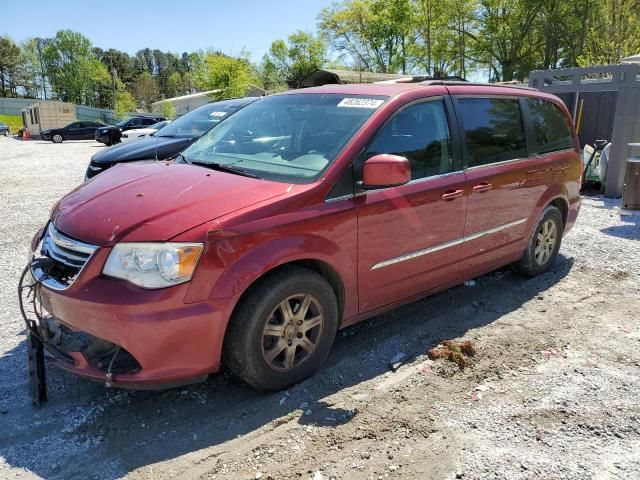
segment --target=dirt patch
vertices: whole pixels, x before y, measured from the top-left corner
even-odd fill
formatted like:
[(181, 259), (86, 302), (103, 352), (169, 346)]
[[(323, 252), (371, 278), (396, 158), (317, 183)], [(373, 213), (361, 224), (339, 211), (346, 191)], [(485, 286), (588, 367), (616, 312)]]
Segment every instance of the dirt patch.
[(437, 346), (429, 350), (428, 353), (429, 358), (434, 360), (439, 359), (445, 359), (456, 364), (460, 370), (463, 370), (470, 365), (471, 360), (476, 354), (476, 349), (473, 342), (469, 340), (458, 342), (451, 340), (444, 340)]

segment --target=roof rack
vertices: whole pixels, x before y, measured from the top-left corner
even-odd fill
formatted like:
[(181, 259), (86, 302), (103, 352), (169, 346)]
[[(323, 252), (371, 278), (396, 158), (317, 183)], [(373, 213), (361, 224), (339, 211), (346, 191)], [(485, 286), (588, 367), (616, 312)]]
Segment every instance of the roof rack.
[(491, 83), (475, 82), (439, 80), (427, 80), (419, 83), (420, 85), (429, 86), (435, 85), (450, 86), (473, 86), (492, 87), (509, 88), (526, 90), (533, 91), (538, 91), (538, 89), (526, 86), (520, 86), (508, 84)]

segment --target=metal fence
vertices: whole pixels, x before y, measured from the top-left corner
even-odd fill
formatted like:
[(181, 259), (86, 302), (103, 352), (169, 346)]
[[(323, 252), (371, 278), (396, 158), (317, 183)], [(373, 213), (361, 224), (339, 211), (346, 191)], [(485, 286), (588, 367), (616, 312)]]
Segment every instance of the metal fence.
[(620, 64), (529, 72), (529, 86), (561, 96), (581, 127), (581, 143), (591, 143), (596, 139), (603, 137), (611, 141), (612, 145), (608, 163), (605, 184), (605, 195), (619, 198), (622, 192), (628, 148), (628, 144), (640, 141), (640, 64)]
[(38, 100), (30, 99), (4, 98), (0, 98), (0, 115), (11, 115), (18, 116), (21, 114), (21, 110), (32, 104)]
[(92, 121), (98, 121), (109, 124), (117, 122), (119, 119), (112, 110), (95, 108), (82, 105), (76, 105), (76, 114), (77, 120)]

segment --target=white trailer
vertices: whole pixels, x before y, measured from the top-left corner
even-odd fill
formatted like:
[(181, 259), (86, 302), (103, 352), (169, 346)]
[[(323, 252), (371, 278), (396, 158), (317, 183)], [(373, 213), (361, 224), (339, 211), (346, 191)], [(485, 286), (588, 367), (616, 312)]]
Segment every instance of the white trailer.
[(32, 136), (38, 136), (42, 131), (55, 128), (61, 128), (72, 122), (76, 121), (76, 109), (73, 103), (54, 101), (38, 101), (21, 110), (23, 124), (29, 131)]

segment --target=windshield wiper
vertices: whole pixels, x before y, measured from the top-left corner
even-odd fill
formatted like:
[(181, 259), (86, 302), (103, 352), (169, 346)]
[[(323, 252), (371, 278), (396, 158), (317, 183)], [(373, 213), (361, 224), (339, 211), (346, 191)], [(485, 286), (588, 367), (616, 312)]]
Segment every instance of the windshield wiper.
[(181, 153), (182, 158), (184, 158), (189, 164), (201, 166), (215, 170), (230, 173), (236, 174), (251, 178), (260, 179), (261, 177), (247, 170), (230, 165), (226, 165), (218, 163), (210, 162), (200, 162), (186, 159)]
[(204, 167), (219, 171), (227, 172), (244, 176), (251, 178), (261, 179), (261, 177), (251, 172), (241, 168), (235, 167), (231, 165), (224, 165), (219, 163), (211, 162), (204, 162), (194, 161), (187, 158), (183, 153), (179, 153), (175, 158), (180, 159), (185, 163)]
[(175, 159), (179, 161), (181, 159), (180, 163), (184, 163), (191, 164), (192, 162), (185, 156), (181, 153), (178, 153), (175, 158)]

